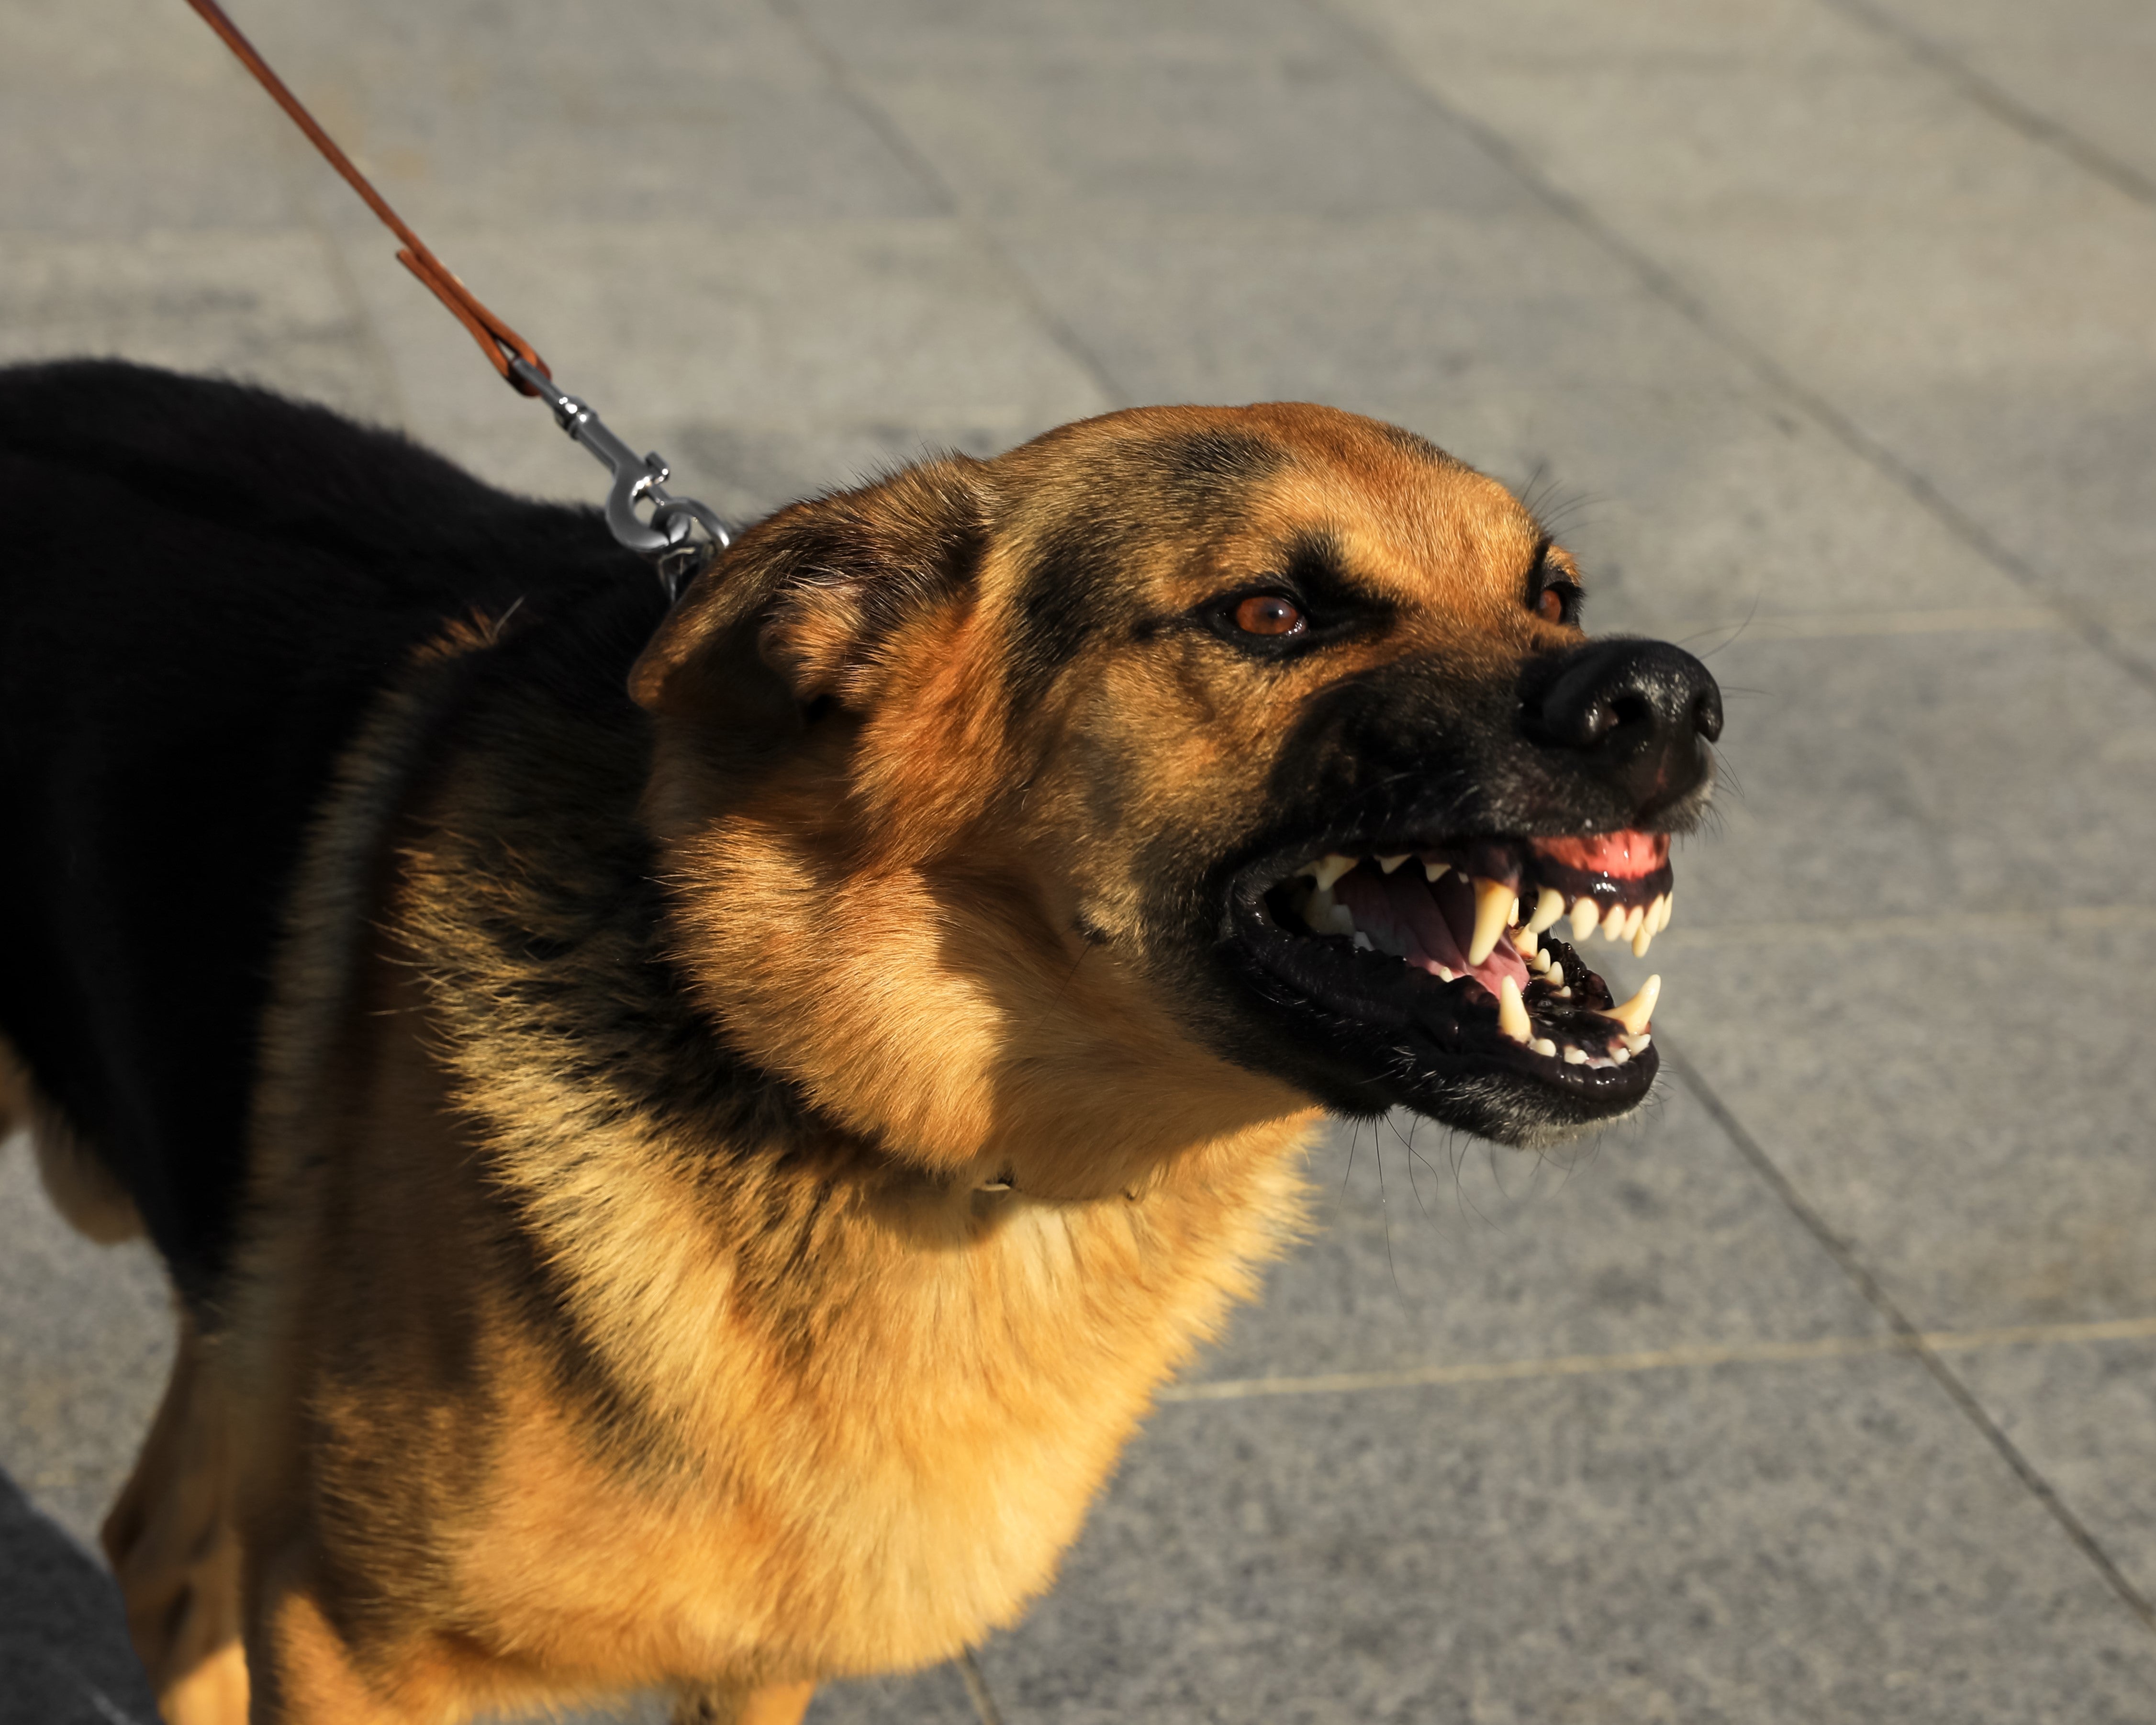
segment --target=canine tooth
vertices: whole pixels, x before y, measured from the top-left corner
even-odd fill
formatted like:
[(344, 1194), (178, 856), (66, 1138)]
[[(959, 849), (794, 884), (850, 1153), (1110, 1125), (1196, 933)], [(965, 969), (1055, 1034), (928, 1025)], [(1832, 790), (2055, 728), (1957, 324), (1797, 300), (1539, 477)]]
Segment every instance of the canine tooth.
[(1602, 1015), (1612, 1018), (1635, 1036), (1646, 1032), (1661, 989), (1661, 979), (1657, 974), (1650, 976), (1635, 995), (1622, 1004), (1600, 1011)]
[(1381, 855), (1375, 858), (1383, 874), (1389, 875), (1396, 871), (1406, 860), (1408, 854), (1404, 853), (1390, 855)]
[(1556, 1044), (1552, 1039), (1537, 1039), (1528, 1045), (1532, 1051), (1546, 1057), (1555, 1057), (1558, 1051)]
[(1563, 1048), (1562, 1057), (1566, 1065), (1579, 1065), (1587, 1063), (1588, 1056), (1582, 1049), (1568, 1044)]
[(1650, 919), (1642, 924), (1638, 932), (1632, 936), (1630, 942), (1631, 949), (1635, 957), (1644, 957), (1649, 950), (1656, 932)]
[(1353, 936), (1353, 945), (1356, 950), (1365, 951), (1375, 951), (1374, 944), (1368, 933), (1358, 930)]
[(1510, 976), (1502, 978), (1498, 997), (1499, 1028), (1505, 1035), (1517, 1043), (1530, 1043), (1532, 1034), (1532, 1024), (1525, 1008), (1517, 986)]
[(1570, 917), (1574, 942), (1584, 941), (1594, 930), (1599, 919), (1593, 899), (1584, 896), (1574, 901)]
[(1476, 898), (1476, 918), (1474, 932), (1466, 955), (1470, 966), (1481, 965), (1487, 959), (1510, 921), (1517, 901), (1512, 890), (1499, 882), (1479, 878), (1473, 882)]
[(1449, 865), (1443, 863), (1425, 861), (1424, 865), (1426, 880), (1433, 885), (1444, 879), (1450, 872)]
[(1537, 934), (1554, 925), (1564, 913), (1563, 896), (1553, 888), (1545, 886), (1540, 889), (1534, 909), (1526, 926), (1530, 933)]
[(1614, 942), (1621, 937), (1626, 919), (1626, 913), (1621, 906), (1613, 905), (1601, 924), (1601, 931), (1606, 941)]
[(1303, 871), (1313, 877), (1319, 892), (1328, 893), (1337, 881), (1356, 865), (1356, 859), (1336, 854), (1329, 854)]

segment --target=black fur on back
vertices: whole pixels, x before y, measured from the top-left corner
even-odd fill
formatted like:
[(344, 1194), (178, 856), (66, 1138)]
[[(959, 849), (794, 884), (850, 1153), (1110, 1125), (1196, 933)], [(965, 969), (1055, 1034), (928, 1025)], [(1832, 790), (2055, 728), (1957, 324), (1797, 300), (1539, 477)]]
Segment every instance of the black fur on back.
[(38, 1083), (128, 1189), (186, 1296), (209, 1299), (231, 1254), (261, 1013), (281, 912), (311, 814), (376, 695), (449, 619), (520, 605), (519, 627), (593, 631), (607, 643), (611, 700), (665, 605), (653, 574), (611, 540), (597, 511), (521, 501), (491, 489), (408, 440), (259, 390), (115, 362), (75, 362), (0, 370), (0, 1028), (25, 1057)]

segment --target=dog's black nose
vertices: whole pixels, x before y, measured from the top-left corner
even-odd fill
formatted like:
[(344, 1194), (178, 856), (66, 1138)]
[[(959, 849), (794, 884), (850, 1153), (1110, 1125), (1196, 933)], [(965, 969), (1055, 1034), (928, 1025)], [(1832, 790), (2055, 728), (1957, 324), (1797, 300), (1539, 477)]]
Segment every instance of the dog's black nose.
[(1530, 735), (1545, 746), (1580, 751), (1597, 768), (1617, 781), (1645, 814), (1693, 789), (1707, 770), (1706, 743), (1718, 739), (1723, 724), (1720, 691), (1712, 676), (1697, 659), (1674, 646), (1661, 642), (1615, 639), (1589, 644), (1549, 668), (1527, 699), (1526, 717)]

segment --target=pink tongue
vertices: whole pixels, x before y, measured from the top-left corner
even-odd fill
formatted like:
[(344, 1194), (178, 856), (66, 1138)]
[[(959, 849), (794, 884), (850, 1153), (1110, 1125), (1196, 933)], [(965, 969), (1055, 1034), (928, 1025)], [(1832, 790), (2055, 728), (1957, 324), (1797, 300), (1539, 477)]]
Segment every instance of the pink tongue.
[(1434, 886), (1424, 879), (1419, 861), (1412, 857), (1391, 875), (1383, 875), (1373, 863), (1365, 860), (1334, 884), (1334, 897), (1350, 910), (1358, 930), (1368, 932), (1379, 946), (1404, 948), (1406, 961), (1435, 975), (1440, 966), (1457, 975), (1471, 974), (1494, 997), (1507, 975), (1524, 992), (1530, 977), (1527, 965), (1508, 938), (1502, 937), (1483, 964), (1470, 967), (1464, 949), (1472, 937), (1475, 898), (1467, 880), (1455, 870)]

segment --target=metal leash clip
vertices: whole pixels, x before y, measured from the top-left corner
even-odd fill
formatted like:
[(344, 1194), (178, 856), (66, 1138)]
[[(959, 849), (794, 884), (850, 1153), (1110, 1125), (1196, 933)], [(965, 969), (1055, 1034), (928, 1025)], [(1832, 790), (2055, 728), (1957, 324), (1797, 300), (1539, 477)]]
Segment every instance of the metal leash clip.
[[(656, 451), (639, 457), (583, 400), (562, 390), (544, 372), (520, 357), (507, 360), (508, 374), (526, 392), (547, 402), (563, 430), (609, 468), (613, 478), (603, 509), (607, 523), (619, 544), (653, 561), (670, 600), (678, 598), (681, 586), (705, 568), (730, 542), (730, 536), (715, 511), (698, 501), (673, 495), (663, 485), (671, 469)], [(652, 505), (649, 521), (639, 517), (639, 506)]]

